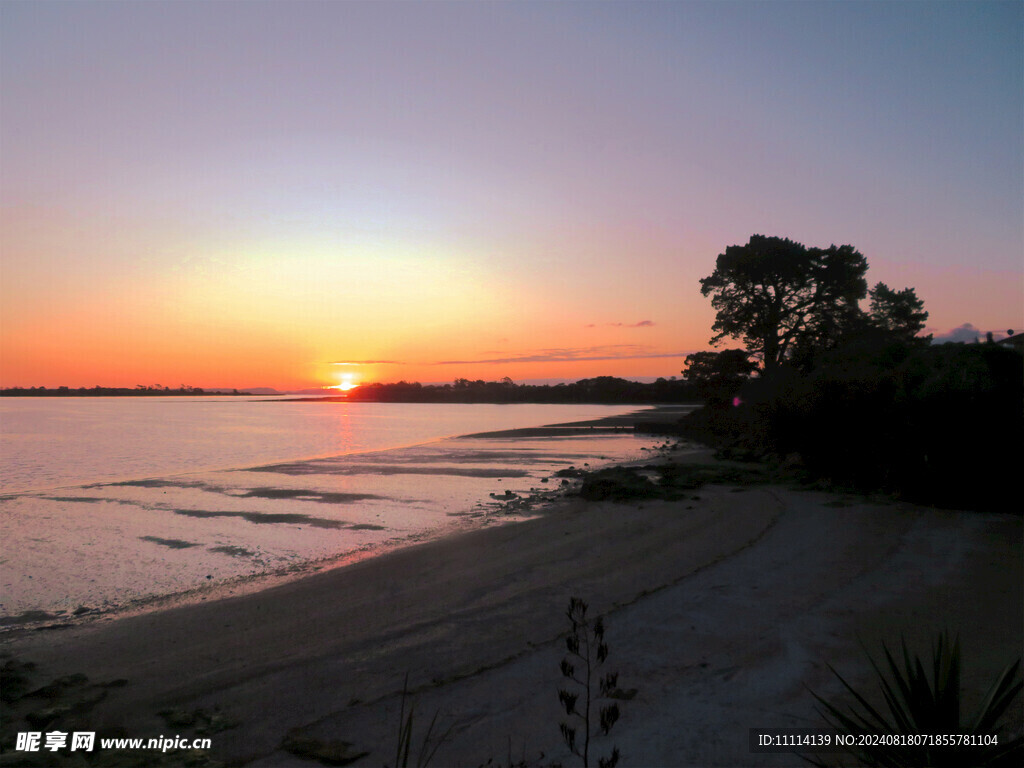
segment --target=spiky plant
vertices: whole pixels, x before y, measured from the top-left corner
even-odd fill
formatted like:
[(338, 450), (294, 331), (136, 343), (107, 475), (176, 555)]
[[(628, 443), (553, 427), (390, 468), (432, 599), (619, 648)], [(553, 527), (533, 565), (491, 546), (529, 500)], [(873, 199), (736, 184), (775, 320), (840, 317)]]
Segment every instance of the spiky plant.
[[(812, 693), (824, 709), (818, 711), (839, 733), (856, 737), (879, 735), (941, 735), (956, 734), (980, 737), (981, 746), (859, 744), (848, 749), (861, 765), (888, 768), (909, 768), (915, 766), (1018, 766), (1024, 764), (1024, 737), (1018, 734), (1009, 738), (999, 734), (998, 744), (984, 743), (997, 732), (1001, 720), (1022, 688), (1022, 682), (1018, 679), (1021, 663), (1019, 659), (999, 674), (973, 716), (962, 722), (961, 657), (958, 637), (950, 641), (948, 633), (940, 634), (933, 645), (930, 663), (926, 665), (918, 654), (911, 656), (905, 638), (901, 638), (902, 665), (884, 644), (885, 670), (868, 654), (889, 713), (882, 713), (830, 666), (831, 670), (856, 701), (857, 706), (848, 705), (845, 710)], [(813, 765), (826, 765), (811, 759)]]
[[(410, 700), (408, 711), (406, 713), (406, 703), (409, 698), (408, 685), (408, 673), (406, 673), (403, 686), (399, 719), (399, 728), (397, 736), (395, 764), (396, 768), (408, 768), (413, 737), (413, 728), (415, 708), (415, 702)], [(423, 736), (419, 752), (416, 759), (416, 768), (427, 768), (440, 746), (449, 740), (454, 724), (435, 739), (433, 735), (439, 712), (435, 711), (434, 715)]]
[[(592, 710), (601, 699), (609, 699), (617, 690), (618, 673), (609, 673), (597, 679), (596, 690), (593, 683), (598, 670), (607, 659), (608, 648), (604, 641), (603, 619), (599, 617), (591, 624), (586, 615), (588, 606), (582, 599), (572, 597), (565, 613), (572, 626), (565, 645), (570, 655), (561, 661), (561, 674), (579, 687), (576, 692), (560, 688), (558, 697), (571, 721), (560, 723), (561, 734), (571, 752), (581, 758), (584, 768), (589, 768)], [(603, 733), (608, 734), (620, 716), (618, 704), (610, 703), (599, 707), (598, 723)], [(620, 757), (618, 749), (613, 747), (611, 755), (606, 758), (599, 758), (599, 768), (614, 768)], [(582, 739), (577, 739), (577, 727), (582, 727)], [(582, 704), (582, 712), (577, 708), (577, 704)]]

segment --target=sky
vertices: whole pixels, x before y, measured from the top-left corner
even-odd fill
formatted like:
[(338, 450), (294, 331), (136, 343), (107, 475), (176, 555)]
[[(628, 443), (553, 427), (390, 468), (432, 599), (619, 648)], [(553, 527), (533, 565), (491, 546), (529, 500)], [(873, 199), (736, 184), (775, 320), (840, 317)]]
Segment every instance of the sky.
[(707, 349), (715, 314), (698, 287), (724, 249), (762, 233), (813, 245), (852, 244), (869, 260), (868, 282), (917, 289), (935, 336), (1024, 328), (1024, 5), (1017, 2), (60, 2), (0, 2), (0, 386), (322, 387), (347, 381), (572, 380), (603, 374), (631, 378), (679, 375), (686, 354)]

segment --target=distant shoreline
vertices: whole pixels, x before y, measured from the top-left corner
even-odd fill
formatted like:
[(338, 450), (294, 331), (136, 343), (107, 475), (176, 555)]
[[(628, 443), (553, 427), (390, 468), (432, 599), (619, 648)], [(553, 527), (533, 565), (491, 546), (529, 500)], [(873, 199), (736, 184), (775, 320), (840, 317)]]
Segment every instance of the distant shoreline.
[(196, 397), (207, 396), (256, 396), (254, 392), (234, 390), (205, 390), (201, 388), (186, 387), (174, 389), (149, 387), (150, 388), (121, 388), (96, 386), (91, 388), (76, 388), (62, 387), (51, 389), (44, 387), (23, 388), (19, 387), (0, 389), (0, 397), (139, 397), (172, 396)]
[(357, 386), (342, 394), (332, 388), (283, 392), (261, 387), (253, 387), (245, 390), (225, 389), (212, 390), (187, 386), (172, 389), (156, 386), (128, 388), (114, 387), (71, 388), (19, 387), (0, 389), (0, 396), (13, 397), (164, 396), (242, 396), (281, 399), (288, 402), (317, 401), (337, 403), (342, 402), (497, 404), (513, 404), (690, 405), (703, 403), (704, 398), (702, 389), (696, 384), (674, 376), (646, 383), (610, 376), (599, 376), (570, 383), (550, 384), (517, 384), (509, 379), (488, 382), (461, 378), (450, 384), (422, 384), (417, 382), (369, 383)]

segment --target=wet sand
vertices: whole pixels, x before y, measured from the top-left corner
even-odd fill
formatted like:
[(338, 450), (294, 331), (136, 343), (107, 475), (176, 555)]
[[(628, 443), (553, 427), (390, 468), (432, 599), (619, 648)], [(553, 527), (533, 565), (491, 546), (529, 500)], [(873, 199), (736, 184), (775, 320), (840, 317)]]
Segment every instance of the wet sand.
[[(622, 720), (593, 746), (598, 755), (620, 747), (623, 766), (793, 765), (793, 755), (751, 754), (747, 747), (749, 727), (820, 726), (807, 686), (829, 697), (841, 692), (826, 663), (861, 684), (871, 676), (859, 642), (874, 647), (905, 632), (912, 643), (928, 643), (936, 629), (959, 631), (963, 645), (965, 685), (977, 694), (1022, 649), (1024, 607), (1020, 517), (934, 510), (782, 488), (722, 486), (703, 487), (684, 500), (617, 503), (565, 499), (540, 518), (437, 540), (240, 597), (55, 631), (11, 633), (1, 641), (3, 652), (37, 663), (37, 682), (80, 671), (94, 683), (125, 679), (82, 716), (91, 726), (137, 736), (192, 734), (196, 728), (171, 726), (159, 711), (216, 713), (212, 755), (231, 764), (276, 767), (316, 765), (281, 748), (299, 737), (311, 745), (349, 742), (349, 754), (368, 752), (356, 765), (392, 764), (404, 675), (417, 703), (416, 740), (436, 711), (439, 730), (452, 729), (432, 764), (474, 766), (525, 759), (530, 764), (571, 763), (558, 731), (565, 606), (571, 595), (590, 601), (592, 615), (606, 614), (609, 669), (619, 670), (619, 686), (633, 697), (621, 702)], [(680, 451), (673, 461), (709, 462), (708, 453)], [(31, 702), (11, 705), (17, 718)]]

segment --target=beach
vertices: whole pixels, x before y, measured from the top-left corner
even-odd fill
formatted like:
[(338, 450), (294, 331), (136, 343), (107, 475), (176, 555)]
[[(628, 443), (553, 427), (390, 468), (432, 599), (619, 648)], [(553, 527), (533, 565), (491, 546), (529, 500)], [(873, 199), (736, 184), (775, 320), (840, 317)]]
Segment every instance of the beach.
[[(593, 738), (592, 756), (620, 748), (623, 766), (793, 765), (795, 755), (750, 753), (749, 728), (824, 726), (808, 688), (828, 699), (843, 693), (828, 664), (856, 685), (872, 680), (864, 648), (880, 653), (880, 642), (897, 644), (901, 635), (922, 651), (943, 628), (961, 635), (967, 702), (977, 701), (998, 672), (1021, 653), (1023, 617), (1020, 516), (951, 511), (775, 486), (726, 483), (701, 487), (685, 499), (614, 502), (565, 497), (531, 520), (449, 536), (248, 594), (55, 630), (10, 632), (0, 642), (6, 658), (35, 663), (28, 688), (73, 674), (87, 675), (57, 696), (90, 729), (127, 736), (209, 735), (211, 759), (226, 765), (311, 766), (317, 754), (362, 765), (393, 765), (401, 710), (415, 704), (413, 756), (436, 712), (435, 736), (445, 733), (432, 765), (579, 764), (563, 745), (557, 724), (566, 718), (558, 703), (568, 600), (574, 595), (590, 603), (590, 616), (605, 616), (608, 670), (617, 671), (622, 718), (609, 735)], [(663, 460), (687, 464), (714, 464), (709, 451), (688, 445)], [(27, 696), (9, 705), (11, 724), (43, 704)], [(1020, 729), (1020, 702), (1011, 714)]]

